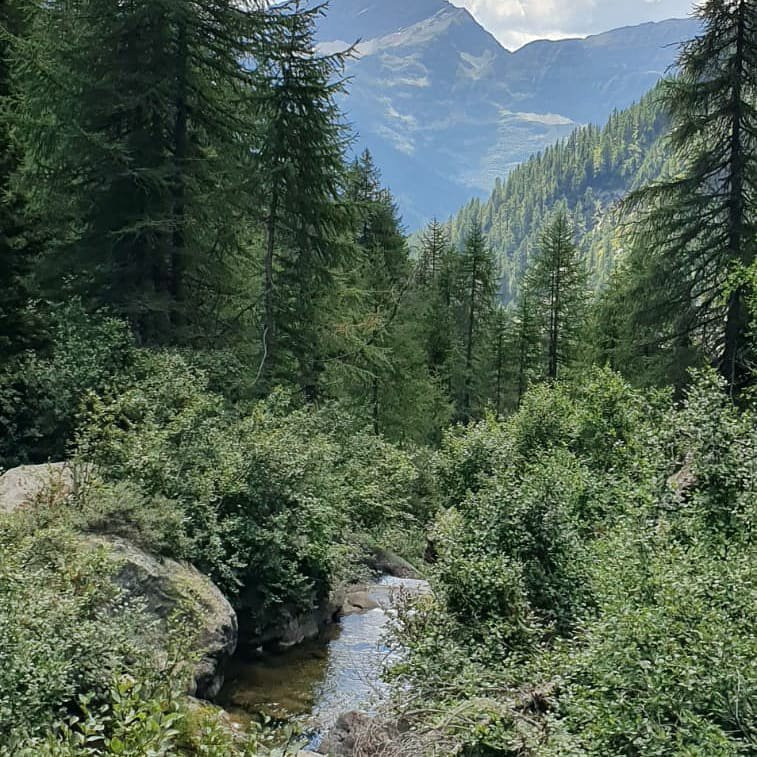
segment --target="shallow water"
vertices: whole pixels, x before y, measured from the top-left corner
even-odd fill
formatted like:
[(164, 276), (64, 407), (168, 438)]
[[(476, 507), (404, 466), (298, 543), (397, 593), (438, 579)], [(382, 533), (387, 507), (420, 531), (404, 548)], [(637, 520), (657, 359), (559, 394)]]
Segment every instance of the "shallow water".
[(380, 679), (382, 669), (392, 653), (382, 642), (389, 616), (401, 593), (419, 593), (427, 590), (426, 582), (385, 576), (376, 584), (367, 587), (368, 596), (380, 607), (358, 614), (345, 616), (336, 624), (327, 628), (321, 639), (298, 646), (281, 654), (269, 655), (252, 662), (236, 661), (229, 672), (219, 703), (232, 714), (243, 720), (267, 715), (274, 720), (293, 723), (304, 732), (312, 735), (310, 747), (318, 745), (321, 734), (332, 725), (340, 714), (352, 710), (368, 710), (386, 688)]

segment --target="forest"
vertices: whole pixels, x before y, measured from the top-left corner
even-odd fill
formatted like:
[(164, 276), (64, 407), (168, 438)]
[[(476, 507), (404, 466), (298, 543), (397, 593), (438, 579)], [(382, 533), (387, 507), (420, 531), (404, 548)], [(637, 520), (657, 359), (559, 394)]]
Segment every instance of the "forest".
[[(335, 595), (376, 572), (376, 555), (392, 554), (428, 582), (429, 590), (403, 599), (386, 626), (385, 694), (350, 741), (327, 753), (344, 755), (735, 756), (757, 751), (757, 0), (704, 0), (696, 11), (703, 32), (680, 48), (677, 69), (636, 105), (577, 131), (499, 180), (491, 196), (419, 231), (406, 229), (379, 169), (337, 105), (352, 48), (326, 53), (315, 44), (318, 21), (330, 9), (293, 0), (5, 0), (0, 6), (0, 704), (0, 756), (29, 757), (88, 755), (297, 755), (309, 743), (295, 725), (264, 716), (234, 723), (218, 704), (222, 682), (205, 631), (210, 614), (226, 614), (224, 633), (255, 653), (307, 617), (326, 617)], [(45, 469), (46, 484), (14, 500), (15, 482)], [(169, 580), (175, 582), (149, 595), (141, 584)]]

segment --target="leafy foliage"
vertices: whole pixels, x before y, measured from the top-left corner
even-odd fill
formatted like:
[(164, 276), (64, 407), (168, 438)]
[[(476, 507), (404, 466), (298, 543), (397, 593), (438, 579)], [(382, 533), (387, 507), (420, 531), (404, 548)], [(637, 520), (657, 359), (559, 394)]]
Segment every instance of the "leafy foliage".
[(78, 301), (53, 308), (45, 319), (48, 323), (48, 347), (43, 350), (27, 350), (16, 355), (0, 368), (0, 466), (8, 468), (20, 463), (63, 459), (74, 430), (84, 395), (87, 391), (104, 391), (128, 368), (133, 347), (131, 335), (124, 323), (100, 313), (93, 317), (85, 313)]
[[(438, 560), (432, 572), (436, 596), (420, 621), (411, 612), (400, 623), (411, 652), (393, 674), (414, 684), (428, 711), (441, 713), (442, 735), (429, 736), (428, 749), (440, 738), (478, 755), (488, 749), (520, 754), (747, 754), (754, 749), (753, 713), (757, 694), (754, 547), (757, 424), (751, 411), (738, 411), (728, 400), (722, 383), (709, 374), (697, 377), (684, 405), (674, 405), (662, 395), (643, 396), (610, 372), (596, 372), (588, 382), (537, 388), (526, 396), (522, 410), (502, 425), (491, 420), (447, 441), (441, 455), (441, 479), (451, 483), (449, 502), (435, 529)], [(486, 714), (473, 728), (464, 714), (472, 707)], [(425, 732), (424, 716), (412, 715), (415, 731)]]
[(99, 466), (111, 480), (128, 482), (145, 497), (172, 501), (182, 514), (182, 532), (164, 535), (180, 556), (190, 559), (232, 594), (246, 589), (249, 601), (265, 615), (284, 605), (306, 611), (325, 594), (361, 548), (360, 534), (376, 534), (393, 518), (414, 519), (411, 494), (417, 473), (408, 456), (362, 428), (335, 408), (298, 408), (286, 394), (278, 393), (244, 411), (228, 406), (221, 396), (208, 391), (207, 378), (176, 355), (144, 354), (138, 358), (134, 383), (114, 397), (91, 397), (87, 422), (79, 436), (79, 453)]

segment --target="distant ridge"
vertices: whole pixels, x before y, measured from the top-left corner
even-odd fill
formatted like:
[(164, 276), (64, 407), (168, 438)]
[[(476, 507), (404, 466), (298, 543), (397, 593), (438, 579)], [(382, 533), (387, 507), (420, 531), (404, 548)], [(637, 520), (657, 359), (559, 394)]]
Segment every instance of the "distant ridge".
[(517, 295), (519, 280), (539, 244), (539, 236), (547, 218), (560, 204), (566, 209), (580, 241), (587, 268), (595, 284), (605, 281), (622, 253), (623, 238), (617, 236), (618, 225), (612, 217), (611, 210), (629, 191), (659, 177), (669, 159), (664, 137), (669, 122), (660, 105), (657, 87), (629, 109), (613, 113), (603, 128), (592, 125), (579, 128), (563, 141), (551, 146), (518, 167), (505, 179), (497, 182), (487, 200), (473, 199), (451, 219), (449, 226), (453, 243), (460, 246), (472, 223), (481, 222), (488, 243), (496, 254), (502, 276), (502, 295), (504, 302), (511, 302)]
[(510, 53), (465, 10), (443, 0), (332, 0), (328, 16), (320, 23), (319, 40), (326, 50), (361, 39), (360, 57), (348, 65), (351, 92), (342, 105), (358, 133), (358, 148), (369, 146), (399, 202), (408, 228), (417, 228), (432, 216), (446, 217), (473, 196), (484, 197), (491, 191), (496, 178), (585, 122), (603, 123), (614, 109), (627, 107), (655, 85), (675, 59), (677, 45), (697, 32), (697, 22), (677, 19), (622, 28), (581, 39), (532, 42)]

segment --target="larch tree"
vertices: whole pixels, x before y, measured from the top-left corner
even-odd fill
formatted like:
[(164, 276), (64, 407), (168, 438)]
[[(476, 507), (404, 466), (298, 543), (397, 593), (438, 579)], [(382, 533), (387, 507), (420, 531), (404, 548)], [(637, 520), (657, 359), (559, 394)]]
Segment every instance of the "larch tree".
[(360, 352), (360, 374), (366, 378), (369, 386), (368, 401), (374, 432), (378, 435), (382, 428), (382, 410), (387, 392), (396, 394), (398, 389), (394, 384), (393, 377), (403, 372), (398, 367), (397, 336), (411, 282), (412, 269), (407, 243), (402, 230), (397, 207), (389, 191), (382, 187), (380, 174), (369, 151), (365, 150), (352, 164), (347, 194), (355, 208), (355, 240), (360, 256), (355, 272), (357, 277), (356, 285), (361, 294), (361, 320), (365, 327), (363, 348)]
[(319, 379), (324, 369), (321, 341), (331, 326), (324, 318), (328, 309), (323, 300), (336, 270), (353, 249), (349, 239), (350, 215), (342, 196), (345, 174), (344, 154), (349, 141), (348, 132), (334, 98), (345, 89), (341, 76), (347, 52), (321, 56), (316, 50), (315, 29), (323, 7), (307, 8), (296, 2), (273, 8), (283, 32), (278, 44), (270, 46), (265, 55), (258, 60), (258, 116), (262, 129), (258, 136), (253, 168), (258, 187), (265, 234), (263, 277), (264, 309), (261, 328), (261, 383), (264, 391), (283, 369), (290, 370), (292, 362), (305, 397), (313, 401), (319, 393)]
[(574, 234), (564, 210), (558, 210), (542, 231), (540, 244), (526, 275), (530, 292), (534, 298), (541, 319), (546, 350), (546, 375), (551, 380), (557, 380), (560, 368), (574, 358), (577, 335), (581, 328), (587, 292), (587, 277), (574, 240)]
[(670, 112), (673, 125), (670, 140), (679, 172), (630, 196), (629, 207), (642, 213), (635, 241), (639, 258), (649, 271), (632, 293), (631, 298), (648, 303), (644, 311), (656, 314), (658, 339), (667, 349), (672, 344), (688, 350), (690, 343), (701, 347), (724, 376), (733, 393), (749, 379), (754, 358), (748, 332), (749, 281), (745, 273), (754, 263), (757, 234), (757, 107), (757, 2), (753, 0), (707, 0), (696, 10), (704, 31), (682, 47), (678, 62), (680, 75), (664, 84), (663, 99)]

